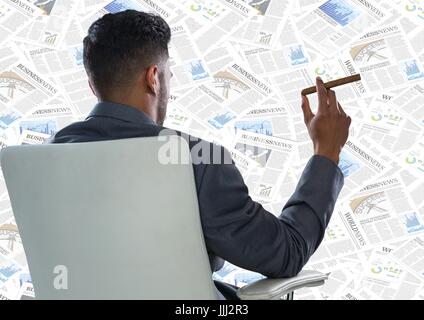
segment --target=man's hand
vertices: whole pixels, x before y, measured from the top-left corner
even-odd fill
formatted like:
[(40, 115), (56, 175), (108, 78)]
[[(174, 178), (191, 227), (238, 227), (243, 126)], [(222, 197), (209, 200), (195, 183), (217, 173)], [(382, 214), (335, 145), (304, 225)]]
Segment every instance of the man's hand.
[(322, 79), (317, 77), (316, 82), (318, 98), (318, 110), (316, 115), (312, 112), (307, 97), (302, 95), (302, 108), (306, 125), (314, 146), (314, 154), (324, 156), (332, 160), (338, 165), (339, 160), (339, 155), (347, 139), (351, 122), (351, 118), (346, 114), (340, 104), (337, 102), (335, 93), (332, 89), (327, 90), (324, 86)]

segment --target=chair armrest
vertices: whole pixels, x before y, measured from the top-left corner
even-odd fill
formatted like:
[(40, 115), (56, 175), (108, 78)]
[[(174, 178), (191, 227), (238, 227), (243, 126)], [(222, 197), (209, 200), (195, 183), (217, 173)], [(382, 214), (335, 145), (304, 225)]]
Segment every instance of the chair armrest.
[(328, 278), (328, 275), (317, 271), (303, 270), (296, 276), (289, 278), (285, 278), (269, 279), (271, 278), (262, 279), (240, 288), (237, 292), (238, 297), (243, 300), (268, 300), (283, 299), (285, 295), (303, 287), (311, 287), (323, 285)]

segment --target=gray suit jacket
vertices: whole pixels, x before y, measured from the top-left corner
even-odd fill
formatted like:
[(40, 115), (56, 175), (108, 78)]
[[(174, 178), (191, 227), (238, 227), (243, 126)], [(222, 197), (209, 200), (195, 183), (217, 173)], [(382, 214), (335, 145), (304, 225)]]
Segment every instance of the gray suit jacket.
[[(312, 156), (307, 164), (293, 194), (284, 207), (279, 217), (275, 217), (249, 196), (247, 188), (239, 171), (234, 164), (193, 164), (194, 174), (198, 197), (201, 221), (212, 270), (217, 271), (223, 266), (224, 260), (243, 268), (257, 272), (269, 277), (291, 277), (299, 272), (320, 244), (329, 221), (338, 195), (343, 185), (343, 174), (333, 161), (321, 156)], [(51, 138), (50, 143), (64, 143), (83, 142), (153, 136), (159, 135), (163, 127), (158, 126), (143, 112), (129, 106), (106, 102), (102, 102), (97, 104), (85, 120), (71, 124), (58, 132)], [(228, 156), (228, 150), (211, 143), (212, 152), (221, 152), (221, 155)], [(189, 141), (190, 149), (199, 143), (210, 144), (201, 140)]]

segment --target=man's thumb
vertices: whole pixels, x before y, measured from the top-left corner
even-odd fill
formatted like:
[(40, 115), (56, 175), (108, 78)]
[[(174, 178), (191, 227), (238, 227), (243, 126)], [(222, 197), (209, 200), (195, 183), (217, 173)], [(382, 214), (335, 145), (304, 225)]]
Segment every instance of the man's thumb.
[(304, 119), (305, 123), (309, 123), (309, 122), (314, 115), (310, 107), (309, 102), (307, 97), (303, 95), (301, 95), (302, 99), (302, 103), (301, 105), (304, 116)]

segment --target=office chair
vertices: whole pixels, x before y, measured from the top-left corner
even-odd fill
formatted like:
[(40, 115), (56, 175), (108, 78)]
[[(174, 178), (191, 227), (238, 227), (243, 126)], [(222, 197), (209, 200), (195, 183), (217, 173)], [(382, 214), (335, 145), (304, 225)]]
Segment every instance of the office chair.
[[(186, 141), (176, 136), (169, 136), (165, 142), (163, 137), (137, 138), (96, 142), (64, 144), (11, 146), (1, 151), (1, 164), (15, 217), (22, 239), (37, 299), (218, 299), (213, 280), (200, 222), (195, 184), (189, 150)], [(274, 299), (293, 298), (293, 291), (301, 287), (323, 285), (327, 275), (314, 271), (303, 271), (295, 277), (286, 279), (263, 279), (242, 288), (237, 292), (240, 299)], [(180, 149), (180, 164), (161, 164), (158, 157), (171, 142)]]

